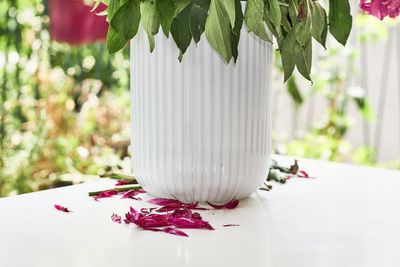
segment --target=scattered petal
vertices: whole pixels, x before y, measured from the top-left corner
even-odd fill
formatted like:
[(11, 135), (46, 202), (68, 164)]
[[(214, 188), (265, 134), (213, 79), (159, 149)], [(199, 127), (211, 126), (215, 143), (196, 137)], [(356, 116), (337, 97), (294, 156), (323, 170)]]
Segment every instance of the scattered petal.
[(207, 204), (208, 204), (214, 208), (215, 209), (222, 209), (224, 208), (229, 209), (233, 209), (237, 207), (239, 203), (239, 200), (235, 199), (232, 199), (232, 200), (225, 204), (221, 205), (211, 204), (213, 203), (207, 202)]
[(134, 184), (137, 182), (134, 180), (122, 180), (118, 181), (115, 185), (116, 186), (120, 186), (132, 184)]
[(94, 198), (97, 202), (98, 199), (104, 198), (108, 198), (118, 194), (120, 192), (116, 190), (111, 189), (113, 190), (109, 190), (101, 192), (95, 195)]
[(138, 190), (133, 189), (128, 191), (127, 191), (124, 193), (123, 194), (121, 198), (124, 199), (128, 198), (133, 199), (138, 199), (134, 197), (140, 193)]
[(184, 232), (175, 228), (171, 227), (165, 227), (167, 228), (163, 228), (162, 231), (167, 233), (179, 236), (183, 236), (188, 237), (188, 235)]
[(303, 178), (311, 178), (308, 173), (302, 170), (298, 171), (298, 172), (297, 176)]
[(112, 221), (116, 222), (120, 224), (121, 224), (122, 220), (121, 216), (118, 215), (113, 213), (111, 217)]
[(191, 218), (186, 218), (182, 217), (180, 218), (174, 217), (170, 217), (169, 220), (170, 223), (175, 226), (179, 228), (198, 229), (205, 229), (214, 230), (214, 228), (207, 222), (202, 220)]
[(54, 208), (60, 211), (68, 213), (69, 212), (70, 212), (72, 211), (67, 208), (68, 207), (61, 206), (63, 205), (54, 204)]
[(176, 205), (180, 205), (183, 203), (178, 200), (174, 199), (160, 198), (154, 198), (149, 200), (148, 201), (148, 202), (156, 205), (163, 206)]

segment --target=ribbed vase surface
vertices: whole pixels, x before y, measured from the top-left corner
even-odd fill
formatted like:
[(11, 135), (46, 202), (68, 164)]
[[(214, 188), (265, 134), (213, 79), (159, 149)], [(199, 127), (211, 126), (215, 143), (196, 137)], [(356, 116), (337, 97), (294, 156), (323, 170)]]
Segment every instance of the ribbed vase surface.
[(178, 57), (179, 53), (172, 38), (168, 39), (160, 32), (156, 37), (156, 47), (153, 53), (149, 52), (147, 36), (141, 30), (131, 44), (131, 121), (133, 174), (146, 191), (155, 196), (164, 197), (175, 197), (184, 202), (207, 201), (215, 203), (224, 203), (234, 198), (240, 199), (248, 196), (256, 190), (267, 176), (271, 150), (270, 113), (270, 89), (272, 49), (271, 45), (256, 39), (254, 35), (242, 30), (237, 64), (226, 64), (210, 46), (204, 35), (198, 44), (191, 43), (180, 64)]

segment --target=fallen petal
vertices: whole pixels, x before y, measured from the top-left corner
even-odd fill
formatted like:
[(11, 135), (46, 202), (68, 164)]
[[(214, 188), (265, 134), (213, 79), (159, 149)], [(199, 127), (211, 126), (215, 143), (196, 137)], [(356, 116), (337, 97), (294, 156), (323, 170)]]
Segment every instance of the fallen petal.
[(175, 226), (179, 228), (198, 229), (205, 229), (214, 230), (214, 228), (207, 222), (202, 220), (191, 218), (184, 218), (170, 217), (169, 220), (170, 223)]
[(209, 202), (205, 202), (214, 208), (217, 209), (222, 209), (224, 208), (229, 209), (233, 209), (237, 207), (239, 203), (239, 200), (235, 199), (232, 199), (232, 200), (225, 204), (221, 205), (213, 204)]
[(54, 208), (60, 211), (68, 213), (69, 212), (70, 212), (72, 211), (67, 208), (61, 205), (55, 204), (54, 203)]
[(113, 213), (111, 217), (112, 221), (116, 222), (120, 224), (121, 224), (122, 220), (121, 216), (118, 215)]
[(166, 227), (161, 230), (167, 233), (179, 236), (183, 236), (188, 237), (188, 235), (184, 232), (175, 228), (171, 227)]

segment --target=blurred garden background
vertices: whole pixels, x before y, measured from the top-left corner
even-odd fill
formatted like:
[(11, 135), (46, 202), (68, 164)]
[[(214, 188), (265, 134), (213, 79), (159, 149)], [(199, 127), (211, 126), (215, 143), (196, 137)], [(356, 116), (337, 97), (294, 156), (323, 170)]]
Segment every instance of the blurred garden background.
[[(111, 171), (128, 172), (130, 163), (128, 151), (130, 130), (129, 71), (129, 51), (128, 46), (121, 52), (109, 56), (104, 43), (104, 29), (105, 18), (89, 12), (94, 2), (79, 0), (1, 0), (0, 5), (0, 197), (82, 182), (102, 173)], [(400, 168), (400, 96), (399, 92), (400, 34), (396, 21), (389, 19), (382, 23), (375, 18), (356, 13), (357, 6), (354, 10), (356, 27), (353, 31), (350, 44), (344, 49), (331, 39), (327, 51), (322, 48), (314, 55), (313, 85), (299, 77), (292, 78), (284, 86), (281, 68), (276, 62), (274, 71), (273, 114), (274, 147), (275, 153), (295, 156), (393, 168)], [(70, 19), (75, 15), (81, 19)]]

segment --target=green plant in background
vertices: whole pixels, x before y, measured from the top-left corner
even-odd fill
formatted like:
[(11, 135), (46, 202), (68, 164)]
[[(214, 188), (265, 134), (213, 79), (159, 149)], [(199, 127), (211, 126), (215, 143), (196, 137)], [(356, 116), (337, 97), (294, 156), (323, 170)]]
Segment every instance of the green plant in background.
[(129, 59), (127, 49), (109, 57), (104, 44), (95, 44), (82, 47), (72, 47), (50, 41), (46, 3), (42, 0), (9, 0), (0, 2), (0, 130), (0, 196), (37, 190), (59, 185), (69, 184), (78, 178), (73, 174), (98, 174), (108, 169), (124, 167), (129, 137), (129, 93), (126, 89), (129, 83)]
[(107, 41), (107, 46), (111, 54), (123, 48), (127, 41), (135, 37), (141, 24), (147, 33), (151, 52), (155, 47), (154, 35), (159, 32), (160, 28), (167, 37), (171, 34), (180, 52), (180, 60), (192, 41), (199, 42), (203, 32), (211, 45), (227, 63), (237, 59), (240, 34), (243, 24), (260, 39), (267, 42), (272, 42), (272, 37), (268, 34), (267, 29), (271, 32), (277, 41), (278, 49), (281, 53), (282, 64), (285, 75), (285, 81), (291, 76), (295, 68), (307, 79), (311, 81), (312, 49), (312, 38), (325, 47), (328, 34), (333, 36), (338, 42), (345, 45), (352, 27), (349, 0), (329, 0), (329, 12), (316, 0), (247, 0), (245, 7), (240, 0), (96, 0), (97, 4), (103, 2), (108, 5), (107, 17), (110, 24)]
[[(313, 77), (314, 83), (311, 87), (293, 76), (289, 79), (285, 86), (297, 110), (301, 110), (313, 97), (324, 103), (325, 111), (319, 114), (311, 129), (302, 136), (286, 142), (281, 140), (276, 142), (276, 152), (295, 156), (338, 161), (352, 161), (357, 164), (376, 165), (377, 163), (373, 147), (367, 146), (354, 147), (345, 139), (349, 130), (353, 125), (354, 118), (348, 111), (355, 107), (364, 121), (369, 124), (374, 121), (375, 115), (364, 89), (353, 84), (360, 84), (362, 78), (356, 65), (359, 59), (361, 46), (366, 42), (386, 41), (388, 33), (388, 27), (396, 24), (392, 20), (385, 23), (380, 22), (375, 19), (365, 15), (357, 15), (355, 30), (358, 34), (356, 38), (344, 49), (335, 44), (333, 40), (329, 39), (330, 50), (319, 52), (313, 71)], [(381, 165), (396, 167), (396, 162)], [(277, 69), (283, 69), (277, 60)]]

